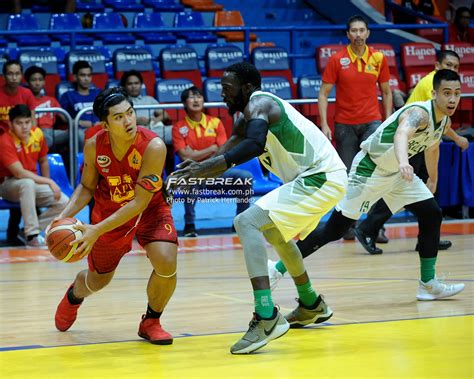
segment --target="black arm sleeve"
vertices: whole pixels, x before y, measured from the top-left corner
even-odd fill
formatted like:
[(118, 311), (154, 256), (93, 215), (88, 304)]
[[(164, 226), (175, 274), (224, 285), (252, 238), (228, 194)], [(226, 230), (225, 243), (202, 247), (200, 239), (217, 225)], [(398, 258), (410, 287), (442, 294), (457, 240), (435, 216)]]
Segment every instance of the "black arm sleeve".
[(260, 155), (264, 152), (269, 125), (265, 120), (259, 119), (252, 119), (247, 123), (245, 133), (245, 139), (243, 140), (227, 152), (223, 154), (228, 167), (242, 163)]

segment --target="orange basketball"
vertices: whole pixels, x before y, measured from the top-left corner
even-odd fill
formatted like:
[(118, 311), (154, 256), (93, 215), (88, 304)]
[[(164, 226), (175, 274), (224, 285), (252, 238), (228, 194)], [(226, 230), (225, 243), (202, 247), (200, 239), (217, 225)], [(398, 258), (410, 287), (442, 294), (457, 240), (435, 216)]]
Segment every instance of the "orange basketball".
[(79, 255), (75, 254), (77, 247), (77, 243), (70, 246), (70, 243), (82, 237), (82, 231), (74, 229), (74, 225), (79, 225), (83, 223), (75, 218), (63, 218), (65, 219), (58, 220), (53, 223), (46, 236), (46, 242), (49, 250), (54, 257), (59, 260), (70, 263), (75, 262), (83, 258), (83, 254)]

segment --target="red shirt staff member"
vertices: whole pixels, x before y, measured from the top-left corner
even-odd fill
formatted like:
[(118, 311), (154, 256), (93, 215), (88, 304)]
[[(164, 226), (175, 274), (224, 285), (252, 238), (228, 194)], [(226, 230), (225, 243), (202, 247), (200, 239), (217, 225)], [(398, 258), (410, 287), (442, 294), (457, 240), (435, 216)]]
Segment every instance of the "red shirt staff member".
[[(332, 133), (329, 127), (327, 117), (328, 97), (334, 85), (336, 88), (336, 103), (335, 130), (336, 150), (349, 171), (354, 157), (358, 153), (360, 144), (372, 134), (382, 122), (382, 118), (377, 97), (377, 84), (378, 82), (382, 93), (382, 101), (386, 119), (392, 112), (392, 94), (389, 84), (390, 74), (387, 60), (382, 53), (374, 50), (366, 45), (366, 41), (370, 34), (367, 22), (362, 16), (356, 15), (348, 19), (346, 34), (351, 44), (339, 51), (330, 58), (323, 74), (322, 79), (323, 83), (319, 92), (318, 105), (321, 121), (321, 130), (332, 141)], [(350, 240), (354, 239), (354, 233), (352, 228), (344, 235), (344, 239)]]
[(134, 235), (145, 249), (153, 268), (147, 287), (148, 309), (139, 326), (139, 335), (155, 344), (172, 344), (172, 336), (161, 328), (160, 317), (176, 286), (177, 235), (169, 207), (163, 195), (161, 175), (166, 154), (165, 144), (152, 132), (136, 125), (136, 115), (131, 103), (122, 88), (111, 88), (100, 93), (94, 102), (94, 113), (101, 120), (104, 130), (87, 141), (84, 151), (84, 168), (80, 183), (73, 194), (69, 203), (59, 217), (72, 217), (88, 204), (94, 195), (95, 204), (92, 214), (92, 224), (78, 227), (84, 234), (79, 241), (78, 254), (91, 252), (88, 256), (89, 269), (81, 271), (67, 291), (57, 309), (55, 319), (57, 328), (64, 332), (71, 327), (77, 316), (77, 311), (84, 298), (103, 288), (110, 282), (121, 259), (131, 248)]

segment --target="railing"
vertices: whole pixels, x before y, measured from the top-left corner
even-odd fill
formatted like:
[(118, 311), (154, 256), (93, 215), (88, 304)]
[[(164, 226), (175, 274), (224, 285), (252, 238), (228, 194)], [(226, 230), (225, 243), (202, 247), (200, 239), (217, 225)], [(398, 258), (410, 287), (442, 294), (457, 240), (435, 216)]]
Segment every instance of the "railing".
[[(69, 125), (70, 140), (69, 139), (70, 153), (70, 161), (69, 165), (70, 169), (70, 181), (72, 186), (74, 187), (75, 179), (77, 176), (77, 154), (79, 150), (78, 143), (79, 120), (84, 114), (93, 110), (93, 107), (87, 107), (78, 112), (74, 120), (67, 113), (67, 112), (60, 108), (45, 108), (37, 111), (45, 112), (56, 111), (66, 115)], [(179, 103), (173, 103), (169, 104), (143, 105), (135, 105), (134, 110), (149, 110), (151, 111), (157, 109), (171, 109), (175, 110), (184, 108), (183, 104)], [(285, 100), (290, 104), (294, 105), (317, 104), (319, 99), (315, 98), (313, 99), (299, 99)], [(211, 108), (225, 108), (226, 104), (222, 102), (207, 102), (203, 104), (206, 109)], [(462, 94), (461, 98), (470, 98), (474, 100), (474, 94)], [(329, 98), (328, 103), (335, 103), (335, 98)], [(382, 99), (379, 96), (379, 101)]]

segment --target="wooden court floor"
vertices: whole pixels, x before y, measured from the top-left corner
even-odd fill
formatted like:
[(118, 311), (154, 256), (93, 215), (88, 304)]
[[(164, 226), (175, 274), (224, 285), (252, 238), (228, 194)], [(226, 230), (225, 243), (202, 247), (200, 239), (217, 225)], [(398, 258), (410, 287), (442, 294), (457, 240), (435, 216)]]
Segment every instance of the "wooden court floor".
[[(417, 229), (411, 223), (388, 226), (390, 240), (381, 256), (369, 256), (357, 242), (333, 242), (306, 260), (307, 268), (315, 288), (334, 310), (334, 316), (324, 324), (290, 332), (252, 355), (232, 356), (228, 349), (246, 330), (253, 311), (251, 288), (246, 272), (241, 247), (235, 235), (210, 236), (181, 240), (177, 289), (162, 318), (163, 326), (176, 337), (172, 346), (154, 346), (140, 339), (136, 334), (141, 315), (146, 307), (145, 289), (151, 266), (140, 248), (124, 258), (112, 283), (102, 291), (88, 298), (80, 309), (78, 320), (66, 334), (56, 331), (53, 318), (57, 304), (77, 272), (86, 266), (86, 261), (70, 264), (54, 261), (46, 250), (0, 249), (0, 378), (311, 378), (474, 378), (474, 344), (474, 221), (443, 223), (442, 237), (453, 242), (453, 248), (439, 253), (437, 274), (449, 281), (463, 281), (467, 288), (458, 296), (441, 301), (417, 303), (418, 254), (414, 251)], [(284, 314), (295, 306), (296, 291), (290, 279), (284, 278), (272, 296)], [(269, 257), (276, 258), (275, 253), (269, 249)]]

